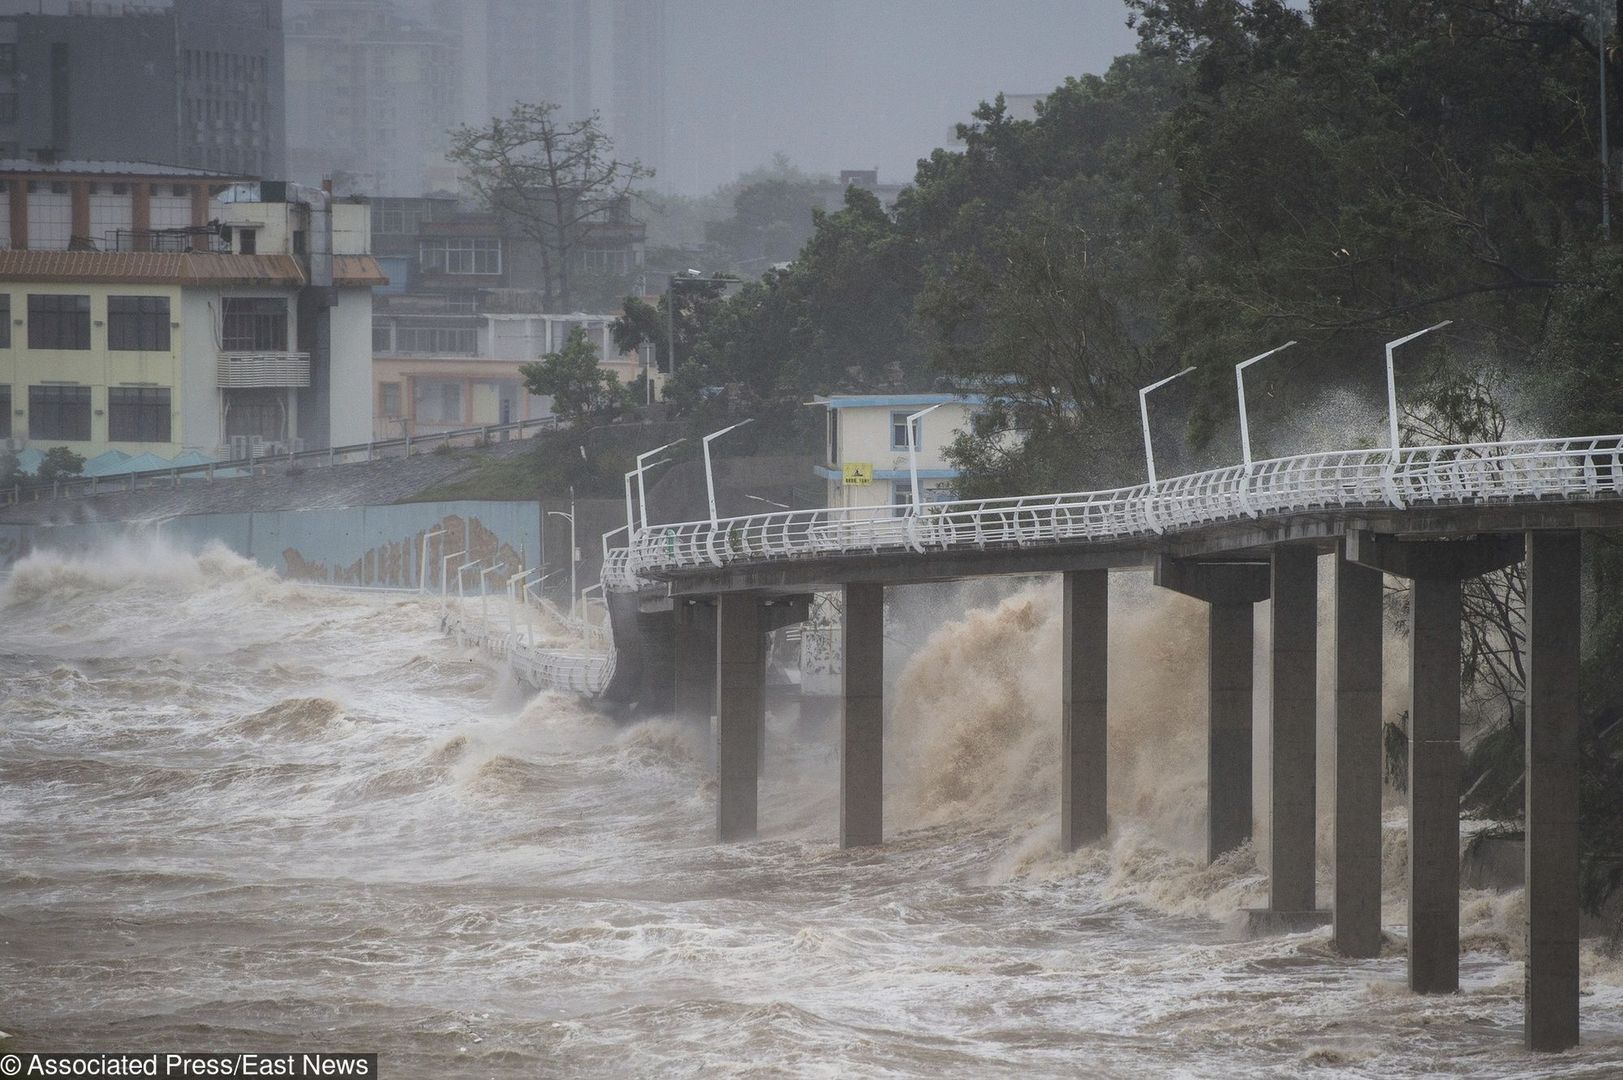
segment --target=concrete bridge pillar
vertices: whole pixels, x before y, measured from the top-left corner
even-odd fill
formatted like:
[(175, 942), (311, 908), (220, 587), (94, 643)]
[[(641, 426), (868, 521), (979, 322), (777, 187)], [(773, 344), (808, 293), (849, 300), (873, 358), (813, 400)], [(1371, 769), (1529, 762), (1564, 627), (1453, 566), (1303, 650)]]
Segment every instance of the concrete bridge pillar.
[(840, 842), (842, 848), (881, 844), (883, 837), (883, 620), (884, 587), (879, 584), (847, 584), (843, 591), (843, 692), (840, 755)]
[(1526, 534), (1528, 657), (1526, 670), (1525, 829), (1526, 898), (1528, 918), (1525, 973), (1524, 1032), (1526, 1046), (1531, 1050), (1560, 1051), (1579, 1043), (1578, 868), (1578, 813), (1579, 761), (1582, 715), (1579, 696), (1580, 662), (1581, 546), (1577, 530)]
[(1104, 837), (1108, 826), (1106, 805), (1107, 785), (1108, 570), (1065, 571), (1062, 586), (1062, 741), (1061, 846), (1067, 852)]
[(717, 834), (719, 841), (749, 840), (756, 835), (760, 743), (765, 714), (765, 670), (766, 650), (763, 599), (752, 592), (721, 593), (716, 604), (716, 700)]
[(1458, 990), (1459, 910), (1459, 847), (1461, 648), (1461, 580), (1509, 566), (1522, 558), (1522, 538), (1487, 537), (1454, 541), (1408, 541), (1366, 533), (1351, 533), (1346, 540), (1347, 557), (1367, 566), (1410, 579), (1411, 696), (1409, 718), (1409, 986), (1416, 993), (1451, 993)]
[(1411, 695), (1409, 755), (1410, 866), (1409, 881), (1409, 973), (1411, 990), (1422, 993), (1446, 993), (1458, 990), (1459, 844), (1461, 646), (1460, 639), (1460, 582), (1456, 576), (1425, 576), (1414, 578), (1411, 602)]
[(1334, 742), (1333, 747), (1334, 818), (1334, 859), (1333, 944), (1345, 956), (1371, 958), (1380, 956), (1382, 941), (1381, 918), (1382, 862), (1381, 807), (1383, 762), (1381, 703), (1383, 647), (1383, 577), (1380, 571), (1347, 560), (1344, 542), (1338, 545), (1334, 574), (1333, 665)]
[(1270, 838), (1271, 860), (1269, 910), (1272, 914), (1316, 911), (1315, 869), (1316, 817), (1316, 711), (1317, 551), (1313, 546), (1276, 546), (1271, 557), (1271, 670)]
[(1207, 851), (1209, 863), (1252, 838), (1253, 780), (1253, 694), (1254, 604), (1269, 597), (1269, 563), (1201, 563), (1161, 557), (1155, 567), (1155, 583), (1208, 603), (1208, 802)]
[(677, 600), (674, 612), (674, 712), (678, 718), (707, 724), (716, 712), (716, 605), (713, 599)]

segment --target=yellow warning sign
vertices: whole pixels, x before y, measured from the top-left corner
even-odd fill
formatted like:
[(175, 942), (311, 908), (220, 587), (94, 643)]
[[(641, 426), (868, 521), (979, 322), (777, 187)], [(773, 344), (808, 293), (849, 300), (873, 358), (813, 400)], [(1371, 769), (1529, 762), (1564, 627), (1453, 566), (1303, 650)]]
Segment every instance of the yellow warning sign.
[(843, 484), (851, 486), (862, 486), (871, 485), (873, 481), (873, 467), (871, 463), (861, 462), (848, 462), (842, 464)]

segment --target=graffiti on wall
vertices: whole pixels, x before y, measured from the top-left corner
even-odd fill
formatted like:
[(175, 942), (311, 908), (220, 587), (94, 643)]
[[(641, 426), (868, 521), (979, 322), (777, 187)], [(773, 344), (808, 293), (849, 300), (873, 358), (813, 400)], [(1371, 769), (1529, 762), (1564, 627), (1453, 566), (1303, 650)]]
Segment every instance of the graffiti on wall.
[(347, 564), (335, 565), (305, 555), (299, 548), (289, 547), (280, 552), (287, 578), (336, 584), (389, 587), (417, 587), (425, 581), (430, 588), (438, 588), (446, 568), (445, 557), (458, 552), (464, 553), (451, 567), (476, 560), (486, 566), (501, 564), (509, 575), (525, 567), (530, 554), (521, 543), (517, 549), (484, 524), (478, 516), (449, 514), (403, 539), (380, 542)]

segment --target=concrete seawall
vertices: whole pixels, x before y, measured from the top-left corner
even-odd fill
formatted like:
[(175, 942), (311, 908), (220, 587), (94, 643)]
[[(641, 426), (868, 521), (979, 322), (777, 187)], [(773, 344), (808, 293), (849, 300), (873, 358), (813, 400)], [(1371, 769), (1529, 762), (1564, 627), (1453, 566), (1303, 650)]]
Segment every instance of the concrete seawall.
[(413, 587), (419, 584), (425, 536), (439, 529), (445, 532), (427, 540), (429, 587), (439, 588), (442, 556), (467, 550), (462, 562), (478, 559), (505, 562), (511, 570), (541, 562), (540, 503), (461, 500), (372, 506), (181, 515), (147, 520), (35, 524), (0, 523), (0, 568), (6, 568), (33, 550), (81, 551), (138, 541), (159, 541), (186, 550), (198, 550), (214, 541), (291, 579), (352, 585)]

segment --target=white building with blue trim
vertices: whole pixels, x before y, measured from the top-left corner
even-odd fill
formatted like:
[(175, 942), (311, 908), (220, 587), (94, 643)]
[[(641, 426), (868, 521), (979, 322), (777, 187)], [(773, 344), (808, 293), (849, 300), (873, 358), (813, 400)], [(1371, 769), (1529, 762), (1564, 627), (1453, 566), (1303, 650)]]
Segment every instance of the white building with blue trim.
[(814, 402), (826, 408), (827, 420), (824, 460), (814, 471), (827, 482), (829, 506), (906, 508), (911, 502), (911, 476), (907, 429), (908, 417), (935, 406), (934, 410), (914, 422), (920, 495), (925, 502), (949, 499), (955, 495), (959, 473), (946, 458), (946, 450), (960, 432), (968, 429), (973, 413), (985, 403), (984, 396), (941, 393), (915, 394), (818, 396)]

